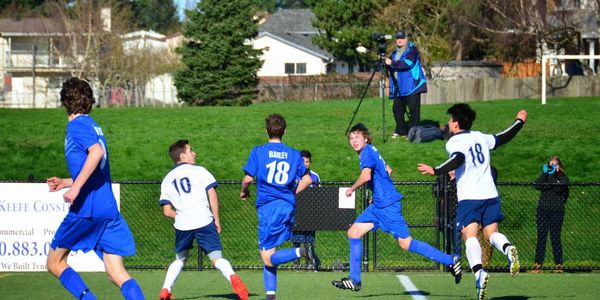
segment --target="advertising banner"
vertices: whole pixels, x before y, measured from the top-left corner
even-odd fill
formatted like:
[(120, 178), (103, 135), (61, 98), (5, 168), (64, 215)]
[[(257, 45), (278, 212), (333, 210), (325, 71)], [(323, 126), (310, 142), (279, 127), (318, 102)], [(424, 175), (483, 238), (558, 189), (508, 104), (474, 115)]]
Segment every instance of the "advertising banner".
[[(49, 192), (48, 185), (44, 183), (0, 183), (0, 272), (46, 272), (46, 261), (52, 238), (62, 220), (68, 212), (70, 204), (63, 201), (63, 195), (69, 188), (54, 192)], [(85, 252), (71, 252), (68, 261), (69, 265), (77, 271), (105, 271), (103, 263), (93, 251)], [(120, 197), (120, 184), (113, 184), (113, 191), (118, 202)]]

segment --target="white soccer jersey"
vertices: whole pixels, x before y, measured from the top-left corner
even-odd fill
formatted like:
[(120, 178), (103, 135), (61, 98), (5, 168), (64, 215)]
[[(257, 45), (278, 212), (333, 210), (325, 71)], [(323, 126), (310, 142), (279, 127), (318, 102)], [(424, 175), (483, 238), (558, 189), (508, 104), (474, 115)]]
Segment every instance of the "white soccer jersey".
[(166, 175), (161, 184), (161, 188), (160, 205), (166, 205), (170, 204), (173, 205), (177, 213), (175, 218), (174, 227), (179, 230), (191, 230), (203, 227), (209, 224), (213, 221), (213, 215), (210, 208), (207, 191), (211, 188), (215, 188), (218, 184), (212, 174), (203, 167), (184, 163), (178, 165)]
[(497, 197), (498, 193), (491, 173), (490, 164), (490, 149), (494, 148), (496, 144), (496, 136), (489, 134), (484, 134), (478, 131), (463, 131), (456, 134), (450, 138), (446, 145), (446, 150), (450, 156), (455, 153), (464, 153), (465, 163), (455, 170), (457, 185), (457, 193), (458, 201), (465, 200), (479, 200)]

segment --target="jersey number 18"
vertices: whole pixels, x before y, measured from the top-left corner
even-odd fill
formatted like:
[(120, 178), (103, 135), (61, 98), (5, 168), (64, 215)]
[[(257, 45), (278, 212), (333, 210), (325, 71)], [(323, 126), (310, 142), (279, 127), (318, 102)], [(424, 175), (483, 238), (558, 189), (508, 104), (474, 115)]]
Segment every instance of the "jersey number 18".
[(274, 161), (266, 165), (269, 171), (267, 177), (267, 182), (272, 183), (274, 182), (278, 184), (285, 184), (288, 180), (289, 177), (288, 172), (290, 169), (290, 165), (285, 161)]

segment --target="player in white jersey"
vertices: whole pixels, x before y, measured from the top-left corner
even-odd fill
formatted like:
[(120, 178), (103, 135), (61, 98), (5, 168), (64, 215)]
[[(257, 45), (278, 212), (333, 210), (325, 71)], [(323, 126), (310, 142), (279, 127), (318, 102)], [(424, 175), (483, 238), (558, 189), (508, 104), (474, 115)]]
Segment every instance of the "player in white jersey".
[(459, 103), (449, 108), (447, 112), (450, 116), (448, 123), (450, 131), (453, 135), (446, 144), (446, 149), (450, 157), (447, 161), (435, 168), (425, 164), (418, 164), (418, 169), (423, 174), (437, 175), (455, 170), (457, 184), (458, 208), (456, 220), (457, 226), (461, 231), (465, 244), (466, 255), (472, 270), (476, 278), (476, 287), (478, 298), (483, 300), (487, 291), (488, 273), (482, 268), (482, 250), (477, 236), (479, 225), (483, 227), (484, 236), (497, 249), (507, 256), (510, 272), (513, 277), (519, 274), (519, 263), (517, 250), (498, 229), (498, 223), (505, 219), (500, 208), (500, 201), (491, 172), (490, 161), (490, 151), (512, 140), (523, 126), (527, 118), (527, 113), (524, 109), (518, 112), (515, 122), (507, 129), (499, 134), (493, 135), (470, 130), (477, 113), (467, 104)]
[(160, 205), (162, 206), (164, 215), (175, 220), (174, 225), (176, 232), (176, 260), (169, 266), (159, 299), (172, 299), (171, 290), (187, 259), (189, 251), (193, 246), (194, 238), (197, 242), (199, 247), (206, 252), (214, 267), (220, 270), (225, 277), (231, 284), (234, 290), (241, 300), (248, 299), (248, 290), (240, 278), (233, 270), (229, 262), (222, 257), (222, 248), (219, 235), (221, 231), (218, 199), (216, 191), (218, 183), (210, 172), (203, 167), (195, 165), (196, 161), (196, 154), (192, 149), (187, 140), (179, 140), (169, 147), (169, 154), (176, 164), (174, 168), (166, 175), (162, 182), (161, 187)]

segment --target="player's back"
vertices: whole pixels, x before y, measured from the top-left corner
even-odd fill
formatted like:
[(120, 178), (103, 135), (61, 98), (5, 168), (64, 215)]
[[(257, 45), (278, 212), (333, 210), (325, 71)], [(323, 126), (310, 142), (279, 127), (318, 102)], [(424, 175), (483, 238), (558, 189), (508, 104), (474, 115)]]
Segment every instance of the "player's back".
[(446, 145), (446, 149), (450, 155), (457, 152), (462, 153), (465, 158), (465, 163), (455, 170), (455, 174), (457, 179), (457, 190), (458, 200), (476, 200), (493, 198), (498, 196), (491, 172), (490, 161), (490, 149), (493, 149), (496, 144), (496, 139), (494, 135), (484, 133), (477, 131), (463, 131), (452, 136)]
[(119, 216), (116, 200), (112, 190), (107, 145), (102, 129), (89, 115), (80, 115), (68, 122), (65, 143), (65, 155), (67, 166), (73, 180), (75, 180), (81, 171), (88, 157), (88, 149), (96, 144), (101, 146), (104, 154), (97, 166), (81, 189), (79, 194), (71, 207), (70, 206), (69, 212), (81, 217), (91, 217), (113, 219)]
[(244, 171), (251, 176), (256, 177), (257, 183), (257, 199), (256, 203), (257, 207), (274, 200), (282, 200), (295, 204), (295, 177), (304, 175), (306, 169), (299, 151), (283, 144), (270, 142), (253, 148), (247, 163), (244, 167)]
[(182, 163), (175, 166), (164, 178), (161, 185), (161, 190), (160, 205), (166, 205), (170, 204), (174, 206), (177, 212), (174, 225), (178, 230), (190, 230), (199, 228), (211, 224), (213, 217), (210, 207), (207, 191), (211, 188), (217, 187), (218, 183), (210, 172), (203, 167), (186, 163)]

